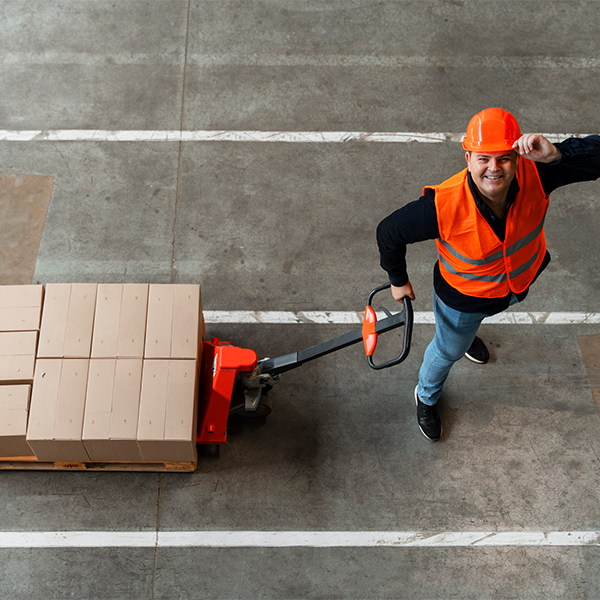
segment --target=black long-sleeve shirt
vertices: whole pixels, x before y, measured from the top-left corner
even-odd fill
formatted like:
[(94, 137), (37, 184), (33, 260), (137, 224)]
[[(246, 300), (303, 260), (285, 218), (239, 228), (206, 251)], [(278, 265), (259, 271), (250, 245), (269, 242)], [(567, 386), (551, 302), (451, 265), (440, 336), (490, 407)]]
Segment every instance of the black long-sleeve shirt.
[[(427, 189), (422, 197), (397, 210), (383, 220), (377, 228), (377, 239), (381, 266), (388, 274), (390, 282), (395, 286), (404, 286), (409, 280), (406, 263), (406, 244), (440, 238), (435, 201), (435, 190)], [(553, 164), (535, 162), (544, 192), (548, 195), (555, 189), (573, 183), (598, 179), (600, 175), (600, 134), (582, 138), (569, 138), (555, 145), (561, 154), (561, 159)], [(465, 312), (478, 312), (488, 315), (496, 314), (508, 308), (512, 292), (501, 298), (482, 298), (464, 295), (446, 282), (439, 270), (439, 261), (434, 266), (434, 287), (441, 300), (450, 307)], [(506, 218), (499, 218), (481, 198), (469, 172), (468, 182), (478, 208), (501, 242), (505, 236)], [(508, 190), (505, 215), (520, 189), (515, 177)], [(548, 252), (533, 282), (551, 261)], [(529, 289), (517, 295), (523, 301)]]

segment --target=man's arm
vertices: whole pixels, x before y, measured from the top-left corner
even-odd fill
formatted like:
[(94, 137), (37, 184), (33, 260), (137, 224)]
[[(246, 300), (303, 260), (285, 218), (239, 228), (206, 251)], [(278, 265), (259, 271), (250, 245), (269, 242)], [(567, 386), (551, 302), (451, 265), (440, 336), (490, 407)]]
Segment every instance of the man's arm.
[(435, 203), (435, 195), (433, 190), (426, 190), (426, 194), (418, 200), (410, 203), (394, 212), (383, 220), (377, 228), (377, 241), (379, 249), (381, 267), (387, 272), (392, 288), (392, 295), (398, 301), (407, 296), (414, 300), (415, 296), (408, 276), (406, 262), (406, 245), (411, 243), (439, 237), (439, 233)]
[(556, 162), (560, 160), (562, 156), (559, 150), (541, 134), (524, 134), (513, 144), (513, 148), (519, 155), (536, 162), (549, 163)]
[[(585, 181), (591, 181), (600, 178), (600, 135), (592, 135), (581, 138), (569, 138), (557, 144), (553, 144), (538, 134), (528, 134), (517, 141), (515, 150), (525, 157), (535, 161), (544, 191), (548, 194), (560, 187), (574, 183)], [(531, 141), (531, 137), (538, 138), (538, 146), (534, 147)], [(550, 150), (553, 148), (557, 150), (558, 155)]]
[(391, 285), (391, 291), (393, 298), (399, 302), (403, 302), (403, 298), (407, 297), (411, 299), (411, 300), (415, 300), (416, 297), (413, 290), (412, 286), (409, 281), (406, 285), (398, 287), (398, 286)]

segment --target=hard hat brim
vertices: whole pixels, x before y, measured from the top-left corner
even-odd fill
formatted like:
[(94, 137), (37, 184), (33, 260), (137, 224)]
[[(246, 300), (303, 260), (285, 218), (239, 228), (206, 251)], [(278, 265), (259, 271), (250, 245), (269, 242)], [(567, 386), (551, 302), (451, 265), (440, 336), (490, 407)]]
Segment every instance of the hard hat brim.
[(481, 152), (501, 152), (513, 150), (514, 141), (506, 141), (502, 143), (470, 143), (463, 139), (462, 144), (463, 148), (468, 151)]

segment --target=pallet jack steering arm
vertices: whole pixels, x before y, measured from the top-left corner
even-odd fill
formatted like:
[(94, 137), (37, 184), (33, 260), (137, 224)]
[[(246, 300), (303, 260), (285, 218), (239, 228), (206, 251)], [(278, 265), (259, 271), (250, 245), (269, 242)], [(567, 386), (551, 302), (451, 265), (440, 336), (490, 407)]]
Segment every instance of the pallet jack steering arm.
[[(201, 380), (203, 390), (198, 423), (197, 444), (225, 444), (228, 415), (240, 410), (257, 415), (263, 393), (280, 380), (280, 374), (298, 367), (308, 362), (359, 342), (363, 340), (369, 366), (374, 369), (388, 368), (404, 361), (409, 354), (413, 322), (413, 313), (410, 299), (405, 298), (403, 311), (393, 315), (383, 307), (386, 318), (379, 320), (371, 305), (374, 297), (377, 293), (390, 287), (389, 283), (374, 289), (368, 299), (362, 327), (302, 351), (290, 353), (273, 359), (267, 358), (259, 361), (253, 350), (236, 347), (217, 338), (203, 342)], [(394, 359), (379, 365), (374, 364), (372, 357), (376, 347), (378, 335), (401, 326), (405, 326), (401, 355)], [(242, 405), (232, 405), (232, 396), (237, 382), (243, 393)]]
[[(321, 357), (359, 342), (363, 341), (368, 361), (370, 367), (377, 370), (394, 366), (405, 360), (409, 353), (412, 333), (413, 319), (413, 312), (410, 298), (404, 298), (404, 307), (402, 311), (393, 315), (386, 309), (381, 307), (387, 317), (378, 321), (372, 306), (372, 301), (377, 293), (390, 287), (389, 282), (373, 290), (369, 295), (362, 327), (304, 350), (287, 354), (273, 359), (264, 359), (258, 362), (258, 376), (269, 376), (273, 378), (285, 372), (301, 366), (307, 362)], [(382, 364), (375, 364), (372, 357), (376, 347), (378, 335), (388, 332), (404, 325), (404, 334), (402, 351), (398, 357)]]

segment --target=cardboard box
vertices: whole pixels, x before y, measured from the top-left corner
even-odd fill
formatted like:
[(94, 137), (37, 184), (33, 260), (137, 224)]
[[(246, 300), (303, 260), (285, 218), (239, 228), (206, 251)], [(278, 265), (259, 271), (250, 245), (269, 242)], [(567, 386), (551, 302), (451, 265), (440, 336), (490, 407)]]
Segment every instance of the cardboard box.
[(98, 284), (92, 341), (91, 358), (110, 358), (117, 357), (117, 353), (123, 288), (123, 284)]
[(90, 358), (91, 346), (97, 288), (97, 284), (76, 284), (47, 284), (44, 302), (38, 350), (38, 358)]
[(35, 355), (21, 355), (19, 356), (4, 356), (0, 357), (0, 385), (6, 383), (32, 383), (33, 379), (35, 364)]
[(200, 350), (202, 323), (202, 317), (200, 287), (196, 285), (175, 285), (174, 289), (173, 316), (171, 354), (171, 359), (198, 359), (200, 355)]
[(113, 404), (110, 428), (110, 438), (113, 443), (119, 442), (119, 447), (130, 456), (127, 460), (141, 460), (142, 456), (137, 441), (137, 434), (140, 402), (143, 361), (139, 359), (118, 359), (116, 363), (115, 376), (115, 383), (113, 395)]
[(203, 327), (200, 289), (199, 285), (181, 285), (151, 284), (149, 291), (145, 352), (143, 357), (157, 359), (198, 359), (200, 355), (200, 347)]
[(137, 432), (142, 366), (142, 359), (91, 359), (90, 364), (83, 430), (83, 441), (90, 459), (97, 462), (115, 461), (122, 462), (140, 462), (142, 458), (137, 441)]
[(31, 398), (29, 422), (26, 440), (39, 460), (59, 462), (88, 462), (89, 458), (82, 441), (82, 434), (89, 363), (89, 359), (37, 359)]
[(0, 308), (15, 307), (35, 307), (41, 309), (42, 305), (44, 290), (42, 285), (4, 285), (0, 287)]
[(35, 331), (39, 330), (42, 310), (42, 304), (44, 293), (44, 289), (42, 285), (18, 285), (14, 286), (0, 286), (0, 331)]
[(170, 359), (171, 355), (171, 338), (173, 315), (173, 285), (151, 284), (149, 287), (145, 349), (144, 358)]
[(117, 356), (120, 358), (143, 358), (145, 341), (149, 288), (149, 284), (124, 284), (123, 291), (121, 309), (121, 318), (119, 327), (118, 346)]
[(142, 358), (144, 353), (144, 345), (146, 325), (146, 318), (149, 284), (99, 284), (98, 289), (94, 322), (94, 330), (92, 340), (92, 358)]
[(143, 366), (138, 433), (138, 442), (144, 460), (152, 462), (194, 462), (196, 455), (196, 443), (198, 388), (197, 390), (198, 361), (190, 360), (145, 360)]
[(49, 357), (62, 358), (64, 354), (64, 346), (66, 327), (68, 316), (71, 284), (47, 284), (43, 310), (38, 348), (38, 358)]
[(11, 457), (34, 456), (33, 451), (26, 441), (27, 424), (31, 389), (31, 385), (6, 385), (0, 387), (0, 457)]
[(24, 331), (22, 332), (0, 332), (0, 356), (36, 355), (37, 343), (38, 335), (37, 331)]
[(82, 435), (82, 439), (90, 460), (95, 461), (110, 460), (97, 457), (103, 455), (105, 450), (105, 442), (110, 439), (110, 421), (112, 409), (115, 367), (116, 359), (91, 359), (89, 367)]
[(38, 332), (34, 331), (24, 331), (22, 332), (0, 332), (0, 385), (7, 382), (14, 383), (24, 383), (31, 384), (33, 379), (37, 341)]

